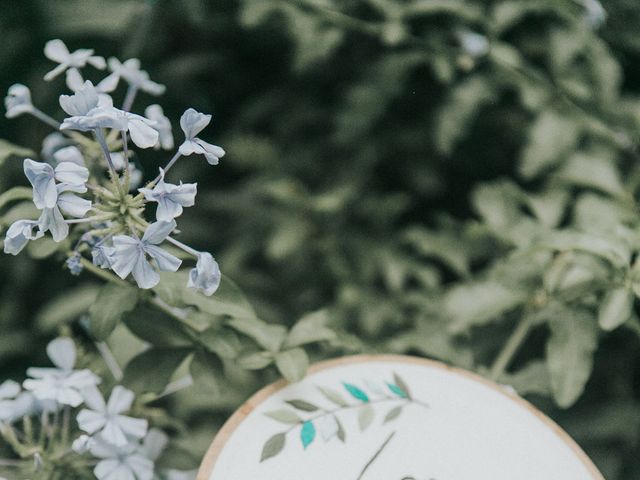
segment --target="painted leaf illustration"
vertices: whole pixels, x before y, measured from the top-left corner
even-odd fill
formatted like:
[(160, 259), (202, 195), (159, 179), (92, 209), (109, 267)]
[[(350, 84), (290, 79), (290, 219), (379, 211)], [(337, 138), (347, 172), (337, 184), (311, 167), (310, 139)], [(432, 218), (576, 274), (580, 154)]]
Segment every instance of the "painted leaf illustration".
[(366, 405), (360, 409), (358, 416), (358, 423), (361, 431), (365, 431), (372, 423), (374, 418), (374, 411), (372, 405)]
[(383, 423), (387, 423), (394, 420), (399, 417), (402, 411), (402, 406), (396, 406), (388, 412), (384, 419)]
[(340, 421), (337, 416), (334, 416), (335, 419), (338, 426), (338, 429), (337, 436), (341, 442), (342, 440), (343, 444), (346, 440), (346, 433)]
[(279, 454), (283, 449), (285, 445), (286, 437), (285, 433), (278, 433), (270, 438), (265, 444), (262, 451), (260, 462), (262, 462)]
[(348, 406), (348, 404), (338, 392), (330, 388), (326, 387), (318, 387), (319, 391), (323, 394), (326, 399), (335, 404), (339, 406), (344, 407)]
[(355, 398), (363, 402), (369, 402), (369, 398), (366, 393), (359, 388), (351, 384), (347, 383), (343, 383), (344, 386), (347, 391)]
[(306, 421), (301, 428), (300, 437), (304, 450), (313, 442), (316, 436), (316, 430), (314, 424), (310, 421)]
[(299, 410), (307, 412), (313, 412), (318, 410), (318, 407), (313, 404), (303, 400), (297, 399), (293, 399), (295, 400), (290, 400), (285, 402), (290, 405)]
[(408, 386), (404, 380), (400, 377), (400, 375), (394, 372), (393, 378), (394, 382), (394, 384), (400, 388), (405, 394), (405, 397), (411, 399), (412, 397), (410, 390)]
[(397, 396), (401, 398), (408, 398), (408, 396), (406, 392), (400, 387), (394, 384), (388, 383), (387, 382), (388, 389)]
[(273, 419), (282, 423), (290, 424), (294, 424), (301, 423), (302, 419), (294, 412), (290, 410), (284, 409), (280, 409), (278, 410), (270, 411), (265, 413), (265, 415)]

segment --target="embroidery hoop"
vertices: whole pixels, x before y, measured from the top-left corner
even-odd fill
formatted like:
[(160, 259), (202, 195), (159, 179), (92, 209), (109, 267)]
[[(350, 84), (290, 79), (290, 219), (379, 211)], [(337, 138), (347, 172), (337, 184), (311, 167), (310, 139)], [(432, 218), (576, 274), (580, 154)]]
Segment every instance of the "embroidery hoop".
[[(474, 373), (436, 361), (412, 356), (382, 354), (380, 355), (363, 355), (349, 356), (323, 361), (312, 365), (307, 373), (311, 374), (340, 366), (377, 361), (381, 362), (400, 363), (421, 365), (440, 370), (483, 384), (522, 407), (551, 429), (558, 438), (569, 447), (589, 472), (592, 480), (606, 480), (586, 454), (571, 437), (552, 420), (527, 401), (515, 394), (509, 392), (495, 383)], [(264, 401), (290, 384), (284, 379), (264, 387), (247, 400), (226, 422), (214, 438), (199, 468), (196, 480), (223, 480), (212, 478), (214, 467), (227, 442), (242, 422)]]

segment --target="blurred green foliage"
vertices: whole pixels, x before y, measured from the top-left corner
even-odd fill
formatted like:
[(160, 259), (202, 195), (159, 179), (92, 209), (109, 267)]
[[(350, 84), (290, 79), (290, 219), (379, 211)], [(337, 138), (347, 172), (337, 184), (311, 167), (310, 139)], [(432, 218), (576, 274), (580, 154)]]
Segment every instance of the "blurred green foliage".
[[(328, 323), (341, 335), (311, 349), (312, 360), (359, 352), (393, 352), (427, 356), (477, 371), (517, 389), (565, 427), (589, 453), (609, 480), (640, 479), (640, 323), (635, 306), (640, 290), (640, 213), (637, 206), (640, 166), (637, 149), (640, 120), (640, 6), (633, 0), (603, 1), (608, 16), (600, 29), (589, 23), (587, 0), (184, 0), (180, 2), (125, 0), (25, 0), (1, 3), (0, 88), (19, 82), (31, 85), (35, 104), (61, 118), (56, 98), (61, 86), (40, 81), (48, 66), (40, 51), (47, 39), (62, 38), (72, 48), (95, 48), (102, 56), (140, 56), (145, 69), (169, 88), (160, 103), (174, 120), (187, 105), (214, 114), (212, 137), (229, 152), (215, 169), (192, 156), (175, 168), (199, 183), (199, 202), (182, 217), (181, 228), (188, 243), (215, 254), (225, 274), (239, 284), (262, 319), (289, 327), (302, 318), (307, 326)], [(0, 300), (0, 376), (19, 376), (25, 366), (43, 362), (44, 343), (62, 325), (76, 321), (92, 304), (99, 282), (69, 276), (54, 257), (38, 263), (24, 256), (2, 258)], [(190, 436), (181, 442), (195, 450), (184, 466), (193, 466), (220, 424), (249, 394), (277, 377), (275, 370), (249, 374), (224, 358), (234, 336), (228, 331), (205, 338), (190, 367), (198, 385), (167, 399), (167, 407), (182, 421), (174, 427)], [(160, 358), (176, 367), (182, 360), (180, 338), (148, 312), (135, 312), (108, 338), (117, 358), (129, 360), (141, 347), (139, 337), (156, 347), (129, 372), (141, 382), (140, 369)], [(13, 122), (0, 120), (0, 136), (37, 152), (47, 128), (22, 118)], [(472, 30), (489, 40), (489, 52), (477, 56), (464, 49), (459, 38)], [(2, 167), (0, 191), (21, 181), (20, 162), (7, 158)], [(257, 368), (264, 359), (258, 353), (243, 359)], [(150, 173), (158, 166), (143, 154), (142, 163)]]

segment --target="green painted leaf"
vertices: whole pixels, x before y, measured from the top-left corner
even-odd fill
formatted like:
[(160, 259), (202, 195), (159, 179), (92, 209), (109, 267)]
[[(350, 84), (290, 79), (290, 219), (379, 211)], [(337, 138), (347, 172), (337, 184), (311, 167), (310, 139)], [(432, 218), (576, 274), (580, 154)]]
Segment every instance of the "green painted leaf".
[(300, 437), (304, 450), (314, 441), (316, 434), (316, 430), (314, 424), (310, 421), (305, 421), (301, 429)]
[(344, 407), (348, 406), (348, 404), (338, 392), (328, 387), (322, 387), (318, 386), (319, 391), (323, 394), (326, 399), (335, 404), (339, 406)]
[(404, 393), (407, 399), (408, 398), (412, 398), (410, 389), (409, 389), (408, 385), (403, 379), (400, 375), (394, 372), (393, 378), (394, 380), (394, 384), (400, 388)]
[(262, 462), (279, 454), (283, 449), (285, 445), (286, 439), (285, 432), (276, 434), (266, 441), (263, 447), (261, 455), (260, 462)]
[(346, 433), (342, 424), (338, 418), (338, 417), (334, 415), (334, 419), (335, 419), (338, 426), (337, 436), (340, 441), (344, 443), (346, 440)]
[(373, 407), (369, 404), (368, 404), (359, 409), (358, 416), (358, 421), (359, 427), (361, 431), (365, 431), (372, 423), (374, 418), (374, 411)]
[(392, 421), (399, 417), (402, 411), (403, 407), (401, 406), (396, 406), (388, 412), (384, 419), (383, 423), (387, 423)]
[(301, 423), (302, 419), (294, 412), (290, 410), (284, 409), (277, 410), (271, 411), (265, 413), (266, 416), (282, 423), (290, 424), (294, 424)]
[(306, 401), (297, 399), (293, 399), (295, 400), (289, 400), (285, 402), (297, 409), (302, 411), (311, 412), (317, 411), (319, 408), (315, 405)]
[(359, 388), (351, 384), (342, 382), (345, 388), (354, 398), (363, 402), (369, 402), (369, 398), (365, 392)]

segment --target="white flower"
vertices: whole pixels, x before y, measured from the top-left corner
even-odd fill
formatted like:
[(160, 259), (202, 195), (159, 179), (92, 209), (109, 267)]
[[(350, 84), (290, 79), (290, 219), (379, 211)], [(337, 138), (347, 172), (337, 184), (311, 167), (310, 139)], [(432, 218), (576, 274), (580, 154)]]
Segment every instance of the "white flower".
[(80, 49), (70, 53), (68, 49), (62, 40), (56, 39), (47, 42), (44, 49), (44, 53), (47, 58), (60, 64), (45, 75), (44, 79), (48, 82), (69, 68), (82, 68), (88, 63), (99, 69), (104, 69), (106, 66), (105, 58), (93, 55), (94, 51), (90, 49)]
[(221, 273), (218, 264), (210, 253), (204, 252), (199, 252), (196, 267), (190, 271), (188, 282), (188, 287), (202, 291), (205, 295), (210, 296), (218, 289), (221, 281)]
[(176, 272), (181, 264), (181, 260), (157, 246), (172, 232), (176, 225), (175, 221), (169, 222), (155, 222), (148, 227), (141, 239), (123, 235), (114, 236), (113, 241), (115, 252), (113, 258), (112, 269), (120, 278), (125, 279), (131, 272), (140, 288), (147, 289), (151, 288), (159, 282), (160, 278), (157, 272), (146, 258), (146, 254), (154, 259), (159, 270)]
[[(66, 82), (67, 86), (71, 91), (76, 92), (83, 88), (85, 82), (79, 70), (74, 68), (72, 68), (66, 71)], [(117, 86), (117, 79), (110, 75), (95, 85), (95, 88), (98, 93), (109, 93), (114, 91)]]
[(158, 428), (152, 428), (146, 436), (137, 450), (147, 458), (155, 462), (159, 458), (169, 441), (168, 435)]
[(82, 87), (77, 89), (73, 95), (60, 95), (59, 100), (60, 105), (66, 113), (72, 116), (85, 116), (92, 110), (98, 107), (100, 98), (98, 92), (92, 83), (87, 80)]
[(197, 183), (184, 184), (180, 181), (180, 185), (170, 184), (164, 182), (164, 171), (161, 167), (160, 172), (160, 179), (153, 189), (143, 188), (138, 190), (145, 195), (146, 200), (158, 203), (156, 217), (158, 221), (168, 222), (181, 215), (183, 211), (183, 207), (189, 207), (194, 205), (197, 191)]
[(154, 462), (139, 451), (139, 445), (134, 443), (130, 443), (122, 447), (118, 447), (99, 440), (91, 443), (89, 448), (92, 455), (100, 460), (95, 467), (93, 471), (96, 477), (100, 480), (149, 480), (153, 479)]
[(91, 253), (92, 253), (93, 264), (101, 268), (107, 269), (111, 267), (113, 263), (113, 259), (115, 252), (115, 248), (103, 245), (99, 245), (94, 247)]
[(5, 380), (0, 386), (0, 422), (7, 422), (12, 420), (15, 414), (14, 403), (14, 399), (18, 396), (21, 391), (20, 383), (10, 380)]
[(77, 147), (73, 146), (66, 146), (59, 149), (53, 153), (52, 157), (57, 163), (70, 162), (85, 168), (85, 161), (83, 156), (81, 152)]
[(458, 39), (464, 51), (473, 58), (478, 58), (487, 54), (489, 50), (489, 42), (486, 36), (470, 30), (466, 29), (457, 32)]
[(600, 1), (596, 0), (582, 0), (583, 5), (585, 9), (585, 20), (589, 26), (595, 29), (600, 28), (606, 21), (607, 17), (607, 13)]
[(80, 370), (73, 370), (76, 359), (76, 350), (73, 341), (68, 338), (58, 338), (49, 343), (47, 347), (47, 353), (52, 362), (57, 368), (38, 368), (32, 367), (27, 370), (27, 375), (33, 378), (25, 380), (23, 384), (24, 388), (32, 392), (35, 397), (40, 400), (54, 400), (62, 405), (79, 406), (83, 401), (82, 390), (88, 387), (99, 383), (100, 379), (90, 371), (86, 369)]
[(98, 390), (95, 386), (89, 388), (84, 391), (85, 402), (89, 409), (84, 409), (78, 414), (77, 419), (80, 429), (91, 435), (97, 435), (106, 442), (116, 446), (124, 446), (129, 443), (128, 438), (142, 438), (146, 434), (148, 425), (146, 420), (122, 415), (131, 408), (134, 398), (134, 392), (117, 385), (112, 391), (107, 404)]
[(121, 77), (131, 86), (138, 89), (155, 96), (161, 95), (167, 90), (165, 86), (150, 80), (147, 72), (140, 69), (140, 60), (135, 58), (129, 59), (124, 62), (120, 62), (117, 58), (111, 57), (108, 61), (109, 69), (113, 72), (110, 76), (114, 78), (117, 83)]
[(44, 233), (40, 229), (34, 233), (34, 228), (38, 227), (38, 222), (29, 220), (18, 220), (11, 225), (7, 230), (4, 242), (4, 253), (15, 255), (21, 252), (30, 240), (35, 240), (43, 236)]
[(155, 148), (157, 149), (161, 147), (162, 149), (169, 150), (173, 149), (174, 145), (174, 141), (172, 133), (172, 127), (169, 119), (165, 116), (162, 107), (159, 105), (156, 104), (150, 105), (145, 109), (145, 117), (155, 122), (155, 128), (159, 134), (159, 142)]
[(194, 153), (204, 155), (209, 164), (214, 165), (218, 164), (220, 158), (225, 155), (225, 151), (220, 147), (206, 142), (196, 137), (211, 121), (211, 116), (198, 112), (194, 108), (190, 108), (185, 111), (181, 117), (180, 122), (181, 127), (185, 135), (185, 141), (180, 145), (179, 150), (182, 155), (188, 156)]
[(8, 118), (14, 118), (20, 115), (33, 112), (34, 108), (32, 104), (30, 91), (29, 88), (21, 84), (14, 84), (9, 89), (6, 97), (5, 98), (5, 105), (6, 111), (5, 116)]
[(73, 442), (71, 447), (74, 452), (81, 455), (89, 451), (95, 440), (91, 437), (87, 435), (83, 434), (76, 438)]
[(72, 145), (71, 144), (70, 140), (59, 132), (53, 132), (45, 137), (42, 142), (41, 157), (47, 161), (51, 161), (55, 158), (53, 156), (56, 151), (64, 147)]
[[(58, 195), (60, 191), (71, 191), (79, 193), (86, 193), (86, 183), (89, 176), (89, 172), (87, 168), (72, 162), (61, 162), (54, 168), (49, 164), (26, 158), (23, 163), (24, 173), (31, 184), (33, 188), (33, 200), (35, 205), (38, 209), (51, 208), (55, 207), (58, 200)], [(56, 181), (61, 182), (56, 185)]]

